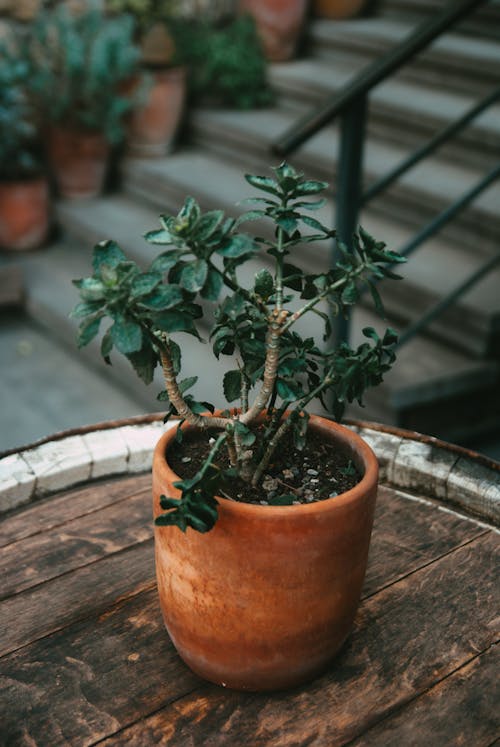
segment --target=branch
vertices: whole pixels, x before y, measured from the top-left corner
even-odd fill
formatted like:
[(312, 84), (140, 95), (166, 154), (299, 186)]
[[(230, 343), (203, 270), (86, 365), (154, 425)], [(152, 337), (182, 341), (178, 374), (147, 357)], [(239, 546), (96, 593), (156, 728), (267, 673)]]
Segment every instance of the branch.
[(231, 420), (227, 418), (214, 416), (200, 415), (193, 413), (184, 399), (178, 385), (171, 357), (166, 335), (163, 336), (163, 346), (157, 338), (156, 343), (159, 348), (161, 362), (165, 383), (166, 390), (171, 403), (175, 408), (180, 418), (187, 421), (191, 425), (204, 429), (211, 427), (225, 429), (227, 425)]
[(263, 410), (272, 394), (276, 378), (279, 361), (279, 344), (283, 326), (288, 315), (287, 310), (282, 310), (274, 309), (270, 318), (270, 324), (267, 335), (266, 344), (266, 359), (264, 369), (263, 380), (261, 388), (252, 406), (246, 412), (241, 415), (240, 420), (243, 424), (247, 424), (253, 421)]

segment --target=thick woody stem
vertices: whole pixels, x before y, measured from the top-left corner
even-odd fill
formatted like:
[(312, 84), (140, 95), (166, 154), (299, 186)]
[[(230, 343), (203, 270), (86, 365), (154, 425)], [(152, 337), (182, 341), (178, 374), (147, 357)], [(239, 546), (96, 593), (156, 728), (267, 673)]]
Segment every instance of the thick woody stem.
[(279, 360), (279, 346), (281, 331), (288, 314), (287, 310), (282, 310), (274, 309), (271, 315), (270, 324), (267, 335), (266, 344), (266, 357), (262, 385), (253, 404), (246, 412), (241, 415), (240, 420), (243, 424), (247, 424), (253, 421), (263, 410), (266, 406), (272, 394), (276, 378)]
[(160, 355), (166, 390), (171, 403), (175, 408), (180, 418), (187, 421), (191, 425), (204, 429), (210, 427), (225, 429), (227, 425), (230, 421), (226, 418), (214, 416), (204, 416), (193, 413), (184, 399), (178, 385), (168, 345), (168, 340), (164, 338), (164, 343), (160, 348)]

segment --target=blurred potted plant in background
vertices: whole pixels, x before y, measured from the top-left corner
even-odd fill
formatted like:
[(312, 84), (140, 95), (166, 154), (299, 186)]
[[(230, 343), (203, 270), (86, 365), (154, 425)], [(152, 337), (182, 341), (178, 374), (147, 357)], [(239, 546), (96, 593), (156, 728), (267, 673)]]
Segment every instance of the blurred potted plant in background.
[(239, 109), (247, 109), (269, 105), (275, 99), (268, 81), (267, 70), (267, 63), (253, 18), (247, 15), (238, 17), (226, 17), (217, 22), (208, 20), (192, 23), (179, 29), (179, 39), (185, 49), (190, 68), (190, 93), (194, 101), (211, 102)]
[(29, 62), (21, 57), (16, 38), (12, 38), (0, 45), (0, 57), (2, 61), (0, 68), (0, 246), (5, 249), (26, 250), (37, 248), (46, 238), (49, 226), (49, 185), (43, 170), (34, 111), (30, 104), (26, 91), (31, 72)]
[(162, 156), (172, 149), (183, 115), (186, 96), (186, 72), (183, 55), (179, 51), (179, 46), (176, 42), (176, 32), (181, 22), (178, 17), (179, 3), (173, 0), (109, 0), (108, 7), (113, 14), (129, 13), (134, 19), (135, 27), (135, 37), (141, 51), (141, 61), (142, 75), (135, 78), (130, 87), (138, 93), (139, 102), (129, 117), (127, 137), (127, 150), (132, 155), (142, 157)]
[(338, 20), (352, 18), (360, 14), (367, 4), (367, 0), (314, 0), (313, 5), (313, 10), (315, 15), (320, 17), (334, 19)]
[(64, 197), (72, 198), (96, 196), (102, 191), (112, 146), (119, 144), (124, 138), (124, 117), (134, 105), (133, 95), (125, 90), (125, 84), (137, 71), (139, 52), (133, 41), (133, 19), (127, 15), (108, 19), (95, 4), (74, 12), (63, 5), (40, 14), (33, 24), (29, 40), (29, 53), (33, 68), (31, 90), (47, 126), (47, 151), (59, 192)]
[(305, 21), (308, 4), (307, 0), (240, 0), (239, 6), (240, 12), (250, 14), (255, 20), (258, 32), (267, 58), (272, 61), (286, 61), (292, 58), (295, 54)]

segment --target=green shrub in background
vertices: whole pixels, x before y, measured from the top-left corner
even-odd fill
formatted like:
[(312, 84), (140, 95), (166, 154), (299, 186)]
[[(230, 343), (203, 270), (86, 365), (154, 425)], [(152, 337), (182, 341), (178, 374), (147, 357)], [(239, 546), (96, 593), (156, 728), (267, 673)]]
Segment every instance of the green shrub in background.
[(93, 5), (83, 12), (76, 14), (63, 5), (42, 12), (32, 25), (29, 41), (29, 55), (33, 69), (31, 83), (31, 90), (45, 119), (54, 123), (103, 132), (107, 140), (113, 144), (120, 142), (124, 137), (123, 118), (133, 105), (133, 100), (126, 92), (126, 84), (136, 72), (139, 58), (139, 52), (133, 41), (134, 23), (133, 18), (126, 14), (111, 18), (105, 16), (100, 9)]

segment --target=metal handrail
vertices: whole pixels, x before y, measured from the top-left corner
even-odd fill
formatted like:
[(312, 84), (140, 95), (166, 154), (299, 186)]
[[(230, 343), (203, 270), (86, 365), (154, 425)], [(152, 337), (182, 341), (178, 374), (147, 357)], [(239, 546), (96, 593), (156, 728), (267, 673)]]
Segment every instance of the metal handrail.
[(361, 71), (352, 82), (348, 83), (343, 89), (328, 100), (320, 109), (306, 115), (272, 145), (273, 152), (280, 156), (287, 156), (349, 108), (353, 103), (364, 97), (377, 85), (390, 76), (425, 48), (440, 35), (456, 23), (489, 0), (452, 0), (441, 13), (421, 24), (401, 42), (378, 60)]
[(460, 132), (480, 114), (500, 99), (500, 85), (490, 94), (472, 107), (456, 120), (446, 126), (433, 136), (431, 140), (415, 151), (389, 172), (372, 184), (362, 195), (360, 201), (363, 206), (423, 159)]

